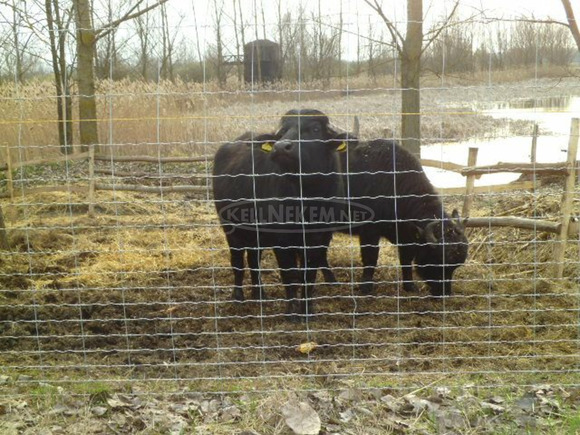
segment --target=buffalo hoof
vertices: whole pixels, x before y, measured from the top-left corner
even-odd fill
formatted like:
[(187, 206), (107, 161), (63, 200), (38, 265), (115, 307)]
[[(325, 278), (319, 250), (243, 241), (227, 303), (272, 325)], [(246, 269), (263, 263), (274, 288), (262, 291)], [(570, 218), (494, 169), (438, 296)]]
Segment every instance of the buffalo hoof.
[(416, 285), (413, 281), (405, 281), (403, 284), (403, 288), (405, 292), (417, 292), (418, 290), (418, 289)]
[(236, 288), (233, 291), (232, 295), (232, 299), (237, 302), (243, 302), (245, 299), (244, 294), (242, 289)]
[(307, 321), (312, 322), (314, 318), (312, 315), (314, 314), (314, 307), (311, 301), (307, 306), (303, 303), (297, 300), (288, 302), (286, 312), (287, 318), (290, 322), (295, 323), (303, 323)]
[(324, 278), (324, 281), (328, 284), (337, 284), (338, 282), (334, 273), (329, 269), (322, 269), (322, 273)]
[(428, 283), (431, 296), (436, 297), (444, 297), (449, 296), (452, 294), (450, 286), (444, 287), (440, 285), (440, 284), (435, 286)]
[(267, 300), (268, 298), (265, 291), (257, 290), (252, 290), (252, 298), (254, 301)]
[(359, 291), (361, 295), (366, 296), (370, 296), (375, 294), (375, 292), (374, 283), (370, 282), (364, 282), (366, 283), (361, 283), (359, 286)]

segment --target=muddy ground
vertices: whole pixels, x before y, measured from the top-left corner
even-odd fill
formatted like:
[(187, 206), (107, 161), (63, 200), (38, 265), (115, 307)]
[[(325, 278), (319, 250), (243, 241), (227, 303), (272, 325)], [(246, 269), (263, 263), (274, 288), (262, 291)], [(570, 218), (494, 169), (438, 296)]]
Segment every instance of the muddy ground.
[[(95, 218), (87, 218), (81, 206), (65, 215), (46, 196), (21, 206), (21, 228), (11, 232), (12, 253), (3, 256), (0, 346), (4, 367), (33, 372), (42, 367), (43, 376), (83, 377), (98, 373), (106, 379), (142, 378), (203, 380), (206, 388), (213, 391), (225, 379), (263, 379), (294, 375), (315, 379), (327, 376), (363, 373), (384, 375), (386, 379), (402, 379), (409, 374), (527, 372), (560, 373), (577, 366), (577, 245), (570, 244), (564, 280), (553, 279), (553, 235), (513, 229), (469, 229), (470, 253), (467, 263), (457, 271), (454, 296), (433, 300), (422, 285), (417, 293), (405, 293), (398, 284), (399, 272), (395, 249), (385, 241), (381, 253), (376, 296), (360, 297), (357, 288), (360, 265), (357, 241), (345, 235), (334, 236), (329, 257), (339, 283), (318, 285), (316, 314), (300, 324), (286, 319), (284, 295), (272, 253), (265, 254), (263, 276), (269, 299), (239, 304), (231, 300), (232, 277), (227, 247), (210, 202), (174, 195), (155, 202), (151, 196), (126, 193), (113, 195), (99, 192), (100, 211)], [(558, 214), (558, 189), (554, 186), (539, 196), (524, 191), (495, 202), (494, 215), (501, 214), (499, 207), (525, 209), (532, 200), (547, 216)], [(297, 352), (298, 345), (313, 342), (317, 345), (311, 353)], [(448, 198), (448, 207), (458, 205), (458, 199)]]
[[(268, 300), (240, 303), (232, 302), (228, 250), (209, 196), (174, 194), (157, 196), (139, 193), (98, 191), (95, 217), (87, 217), (86, 196), (73, 193), (44, 193), (2, 201), (11, 247), (0, 256), (0, 360), (2, 364), (0, 418), (15, 425), (5, 427), (18, 433), (44, 428), (49, 433), (66, 433), (68, 424), (79, 424), (93, 433), (162, 432), (195, 429), (208, 432), (243, 430), (280, 434), (289, 429), (280, 406), (287, 401), (306, 401), (321, 415), (325, 432), (370, 433), (369, 426), (381, 433), (385, 429), (453, 432), (490, 431), (490, 421), (503, 422), (515, 431), (538, 427), (514, 420), (519, 398), (528, 397), (523, 415), (548, 428), (579, 428), (573, 417), (578, 401), (578, 281), (580, 244), (574, 240), (568, 245), (563, 279), (554, 278), (554, 235), (526, 230), (489, 228), (468, 230), (470, 243), (469, 261), (456, 272), (455, 295), (442, 299), (430, 298), (424, 285), (412, 294), (400, 289), (396, 250), (384, 241), (377, 273), (377, 295), (362, 297), (356, 289), (361, 266), (357, 241), (344, 235), (334, 236), (329, 257), (339, 283), (318, 285), (316, 314), (301, 323), (289, 322), (284, 313), (284, 295), (272, 253), (267, 253), (263, 261)], [(511, 215), (556, 220), (560, 217), (561, 184), (551, 184), (534, 191), (479, 194), (473, 204), (473, 216)], [(21, 175), (33, 185), (58, 179), (58, 166), (45, 172)], [(86, 167), (67, 171), (71, 185), (86, 178)], [(444, 197), (445, 208), (461, 207), (461, 196)], [(419, 391), (413, 397), (439, 404), (443, 414), (405, 394)], [(354, 389), (361, 396), (352, 402), (339, 395)], [(510, 122), (513, 134), (519, 134), (530, 125)], [(457, 91), (457, 98), (475, 98), (468, 87)], [(463, 417), (447, 428), (448, 411)], [(49, 410), (55, 418), (44, 423), (37, 414)], [(267, 422), (262, 426), (249, 422), (246, 413)], [(461, 406), (474, 402), (475, 417)], [(499, 122), (485, 118), (483, 130)], [(129, 182), (145, 184), (155, 181), (130, 178)], [(153, 408), (170, 416), (167, 422), (156, 414)], [(580, 202), (574, 201), (574, 213), (580, 213)], [(376, 425), (387, 414), (386, 426)], [(329, 397), (312, 396), (328, 390)], [(235, 405), (232, 416), (223, 410)], [(367, 106), (368, 112), (379, 113), (379, 109)], [(377, 126), (368, 136), (381, 134)], [(123, 170), (150, 170), (128, 166)], [(174, 398), (161, 403), (159, 396)], [(538, 384), (548, 385), (540, 394)]]

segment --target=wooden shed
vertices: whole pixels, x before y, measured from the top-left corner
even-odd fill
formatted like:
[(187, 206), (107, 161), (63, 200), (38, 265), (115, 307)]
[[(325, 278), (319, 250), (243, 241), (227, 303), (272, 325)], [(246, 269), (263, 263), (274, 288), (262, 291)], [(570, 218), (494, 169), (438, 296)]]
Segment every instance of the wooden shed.
[(270, 82), (279, 80), (282, 74), (281, 65), (281, 52), (279, 44), (269, 40), (263, 39), (254, 41), (247, 43), (244, 47), (244, 78), (246, 82)]

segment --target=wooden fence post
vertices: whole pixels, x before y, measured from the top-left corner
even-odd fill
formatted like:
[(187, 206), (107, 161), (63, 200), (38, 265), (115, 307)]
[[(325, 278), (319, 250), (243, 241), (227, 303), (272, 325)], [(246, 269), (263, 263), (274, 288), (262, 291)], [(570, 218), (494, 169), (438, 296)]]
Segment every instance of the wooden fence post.
[(560, 231), (555, 248), (555, 267), (556, 277), (560, 279), (563, 277), (565, 251), (568, 238), (568, 234), (574, 197), (575, 181), (576, 158), (578, 147), (580, 119), (574, 117), (571, 124), (568, 150), (567, 165), (568, 173), (566, 178), (561, 207), (562, 213)]
[[(470, 212), (473, 201), (474, 190), (474, 186), (476, 175), (467, 175), (466, 180), (466, 188), (462, 214), (463, 217), (468, 217)], [(470, 147), (469, 150), (467, 166), (469, 167), (473, 167), (476, 165), (478, 152), (478, 148), (474, 147)]]
[(89, 165), (89, 177), (88, 200), (88, 217), (94, 217), (95, 201), (95, 145), (91, 144), (89, 147), (89, 160), (88, 158)]
[(1, 205), (0, 206), (0, 249), (4, 250), (8, 250), (9, 246), (7, 234), (3, 212)]
[(11, 156), (10, 148), (7, 144), (6, 146), (6, 150), (7, 176), (7, 190), (11, 201), (15, 200), (14, 199), (14, 195), (13, 172), (13, 166)]
[[(537, 147), (538, 133), (539, 129), (537, 123), (535, 123), (533, 129), (533, 134), (531, 148), (531, 152), (530, 163), (535, 164), (537, 163)], [(537, 179), (536, 173), (535, 170), (532, 174), (532, 180), (533, 184), (532, 191), (533, 192), (536, 190), (537, 186), (536, 187)]]
[(537, 149), (538, 129), (538, 125), (539, 124), (535, 123), (533, 129), (533, 133), (531, 149), (531, 157), (530, 162), (532, 163), (536, 163), (537, 157)]

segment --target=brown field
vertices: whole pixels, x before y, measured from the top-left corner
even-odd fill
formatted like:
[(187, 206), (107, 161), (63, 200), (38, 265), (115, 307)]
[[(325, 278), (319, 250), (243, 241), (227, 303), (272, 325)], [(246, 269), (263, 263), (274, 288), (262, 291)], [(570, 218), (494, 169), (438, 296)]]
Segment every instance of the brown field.
[[(100, 382), (132, 382), (137, 379), (187, 380), (208, 391), (235, 388), (223, 382), (259, 378), (261, 388), (270, 388), (281, 378), (303, 378), (305, 388), (322, 383), (327, 376), (368, 376), (373, 382), (414, 384), (419, 374), (428, 378), (458, 374), (485, 376), (504, 372), (563, 376), (578, 368), (577, 341), (578, 296), (576, 288), (578, 245), (569, 245), (564, 281), (555, 280), (550, 265), (553, 247), (552, 235), (510, 229), (470, 230), (470, 260), (458, 271), (455, 296), (437, 300), (428, 299), (426, 289), (414, 294), (399, 291), (396, 251), (386, 243), (381, 252), (377, 297), (358, 297), (356, 282), (360, 265), (357, 241), (341, 234), (334, 238), (329, 257), (341, 285), (319, 284), (317, 314), (303, 325), (285, 320), (283, 295), (272, 254), (264, 258), (264, 278), (270, 299), (262, 302), (235, 303), (230, 300), (232, 279), (227, 248), (210, 202), (168, 195), (163, 198), (120, 192), (98, 192), (98, 216), (87, 218), (85, 198), (72, 194), (46, 194), (31, 196), (12, 205), (3, 203), (11, 229), (12, 252), (2, 256), (0, 305), (2, 366), (7, 373), (27, 373), (60, 382), (85, 382), (87, 376)], [(522, 192), (494, 200), (495, 213), (515, 208), (525, 213), (533, 200), (546, 216), (558, 216), (559, 189), (547, 189), (537, 198)], [(295, 349), (304, 342), (316, 342), (319, 347), (308, 357)], [(488, 198), (479, 204), (478, 214), (485, 215)], [(458, 204), (458, 198), (448, 198), (448, 207)]]
[[(19, 197), (18, 189), (34, 185), (55, 184), (86, 185), (87, 167), (78, 163), (21, 170), (16, 175), (16, 199), (1, 201), (12, 247), (0, 256), (0, 359), (3, 373), (68, 385), (98, 383), (129, 388), (143, 379), (146, 391), (187, 387), (199, 391), (229, 391), (338, 388), (337, 381), (411, 389), (439, 379), (446, 385), (466, 383), (466, 378), (485, 386), (510, 380), (521, 385), (548, 379), (562, 385), (578, 374), (579, 244), (573, 241), (567, 247), (564, 280), (553, 278), (553, 235), (510, 229), (469, 229), (470, 253), (468, 261), (457, 273), (456, 294), (444, 299), (429, 299), (425, 288), (413, 295), (399, 290), (396, 250), (386, 242), (381, 252), (377, 297), (359, 297), (356, 286), (360, 265), (357, 241), (341, 234), (334, 237), (329, 256), (341, 284), (318, 286), (317, 314), (302, 324), (291, 323), (285, 318), (283, 293), (271, 252), (263, 262), (269, 300), (239, 304), (230, 301), (232, 280), (226, 243), (208, 195), (193, 197), (181, 194), (152, 195), (122, 192), (97, 192), (95, 218), (87, 217), (87, 197), (76, 193), (45, 193)], [(349, 130), (355, 114), (361, 119), (362, 137), (398, 136), (400, 94), (386, 78), (384, 83), (355, 83), (355, 93), (345, 95), (343, 83), (324, 91), (314, 84), (295, 94), (282, 87), (253, 94), (242, 93), (233, 86), (226, 92), (184, 84), (100, 83), (100, 132), (104, 148), (118, 154), (182, 155), (205, 154), (248, 129), (273, 131), (279, 116), (291, 107), (316, 107), (328, 113), (335, 124)], [(484, 77), (462, 85), (428, 81), (423, 92), (423, 132), (426, 142), (482, 137), (501, 126), (504, 135), (531, 134), (530, 122), (507, 122), (476, 114), (470, 103), (501, 101), (533, 95), (572, 95), (579, 92), (574, 81), (544, 78), (515, 84), (508, 82), (487, 88)], [(2, 144), (9, 147), (14, 161), (59, 155), (48, 84), (38, 83), (19, 92), (26, 97), (16, 101), (14, 89), (2, 88)], [(556, 220), (560, 217), (561, 187), (553, 184), (534, 193), (482, 194), (475, 199), (473, 216), (515, 215)], [(205, 173), (204, 165), (188, 167), (126, 164), (124, 171)], [(297, 345), (315, 341), (317, 348), (309, 354), (297, 352)], [(461, 205), (461, 197), (445, 197), (446, 209)], [(575, 200), (575, 214), (580, 213), (580, 203)], [(136, 176), (130, 182), (145, 183)]]
[[(120, 155), (180, 155), (205, 154), (214, 150), (217, 143), (230, 140), (247, 130), (270, 131), (274, 129), (281, 114), (294, 107), (315, 107), (326, 112), (340, 128), (351, 129), (354, 114), (360, 118), (362, 133), (371, 137), (399, 136), (400, 112), (400, 88), (392, 76), (369, 77), (359, 76), (333, 80), (329, 83), (283, 83), (255, 89), (239, 85), (233, 77), (222, 90), (214, 83), (160, 82), (102, 81), (97, 84), (98, 127), (102, 153)], [(486, 135), (498, 125), (496, 120), (476, 115), (468, 102), (505, 101), (511, 98), (558, 95), (578, 92), (573, 78), (566, 78), (570, 72), (552, 67), (543, 67), (538, 72), (539, 81), (535, 81), (533, 70), (518, 70), (476, 74), (463, 77), (438, 77), (427, 74), (422, 81), (423, 135), (424, 141), (458, 140)], [(13, 162), (58, 156), (59, 152), (54, 86), (48, 81), (35, 81), (22, 85), (0, 84), (0, 155), (4, 161), (7, 146), (10, 150)], [(529, 124), (510, 123), (508, 134), (530, 134)], [(77, 106), (73, 96), (74, 143), (78, 145)]]

